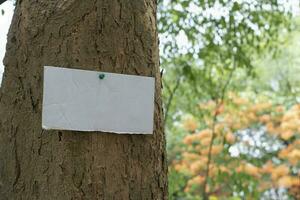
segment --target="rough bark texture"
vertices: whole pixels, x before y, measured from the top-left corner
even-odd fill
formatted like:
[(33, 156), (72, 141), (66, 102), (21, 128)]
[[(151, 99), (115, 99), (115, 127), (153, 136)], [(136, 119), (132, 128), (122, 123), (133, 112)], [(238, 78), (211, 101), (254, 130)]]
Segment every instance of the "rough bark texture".
[[(138, 200), (147, 199), (167, 199), (167, 181), (166, 176), (167, 170), (165, 152), (165, 140), (162, 125), (162, 112), (160, 92), (161, 88), (159, 69), (158, 40), (156, 26), (156, 0), (42, 0), (36, 1), (18, 0), (11, 27), (8, 36), (7, 52), (4, 60), (5, 70), (1, 91), (0, 108), (0, 199), (27, 199), (31, 200), (38, 199), (48, 200), (59, 199), (109, 199), (134, 199)], [(44, 131), (41, 127), (41, 122), (43, 71), (43, 65), (49, 65), (139, 75), (152, 76), (156, 77), (155, 118), (154, 135), (121, 135), (95, 132), (53, 131)]]

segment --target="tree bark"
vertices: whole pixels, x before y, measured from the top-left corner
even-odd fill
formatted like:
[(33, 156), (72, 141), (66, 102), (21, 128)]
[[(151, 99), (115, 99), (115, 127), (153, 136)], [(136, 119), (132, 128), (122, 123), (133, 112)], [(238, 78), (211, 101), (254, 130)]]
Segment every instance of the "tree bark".
[[(62, 0), (53, 1), (45, 0), (34, 1), (26, 0), (19, 0), (16, 4), (15, 12), (8, 36), (7, 52), (4, 60), (5, 70), (2, 84), (0, 100), (0, 199), (6, 200), (17, 199), (39, 199), (46, 200), (61, 199), (65, 200), (72, 199), (114, 199), (118, 200), (127, 199), (167, 199), (167, 171), (165, 145), (165, 137), (163, 131), (161, 96), (161, 84), (159, 68), (158, 41), (156, 23), (156, 0), (70, 0), (66, 1)], [(122, 135), (99, 132), (53, 131), (42, 130), (41, 125), (43, 70), (44, 65), (68, 67), (136, 75), (152, 76), (156, 78), (156, 86), (154, 122), (154, 135)]]

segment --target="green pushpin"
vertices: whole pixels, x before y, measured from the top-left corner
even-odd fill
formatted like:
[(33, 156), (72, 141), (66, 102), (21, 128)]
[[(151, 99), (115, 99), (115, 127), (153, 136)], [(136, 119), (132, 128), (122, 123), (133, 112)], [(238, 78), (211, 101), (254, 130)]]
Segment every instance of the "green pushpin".
[(99, 74), (99, 79), (101, 79), (101, 80), (105, 78), (105, 74)]

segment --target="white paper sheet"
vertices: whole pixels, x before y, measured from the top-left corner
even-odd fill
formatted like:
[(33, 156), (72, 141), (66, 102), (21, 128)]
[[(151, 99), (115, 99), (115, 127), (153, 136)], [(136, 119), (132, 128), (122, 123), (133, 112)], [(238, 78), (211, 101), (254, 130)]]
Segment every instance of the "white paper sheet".
[[(45, 129), (55, 129), (85, 131), (97, 131), (118, 133), (139, 134), (153, 134), (154, 96), (154, 91), (155, 79), (151, 77), (127, 75), (84, 70), (72, 69), (58, 67), (44, 66), (44, 85), (43, 98), (42, 121), (42, 127)], [(106, 76), (102, 79), (99, 79), (99, 74), (103, 74)]]

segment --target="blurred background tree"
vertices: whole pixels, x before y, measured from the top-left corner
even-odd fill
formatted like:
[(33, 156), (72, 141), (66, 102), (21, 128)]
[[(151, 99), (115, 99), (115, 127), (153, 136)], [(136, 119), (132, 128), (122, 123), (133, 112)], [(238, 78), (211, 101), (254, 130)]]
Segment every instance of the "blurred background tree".
[[(168, 158), (169, 166), (169, 187), (170, 199), (283, 199), (295, 199), (299, 198), (296, 194), (290, 191), (297, 189), (298, 179), (299, 159), (296, 155), (292, 164), (283, 165), (290, 171), (276, 179), (270, 175), (262, 172), (266, 162), (275, 167), (285, 163), (284, 159), (279, 157), (279, 152), (286, 148), (298, 155), (298, 145), (288, 146), (299, 142), (298, 130), (284, 131), (285, 136), (288, 140), (281, 138), (282, 130), (278, 129), (275, 135), (270, 136), (266, 130), (273, 123), (280, 127), (283, 119), (270, 117), (275, 113), (274, 108), (282, 107), (281, 117), (285, 116), (285, 112), (298, 105), (299, 80), (297, 80), (299, 59), (299, 26), (297, 15), (299, 8), (299, 2), (295, 1), (227, 0), (160, 0), (159, 5), (159, 23), (161, 52), (161, 63), (163, 70), (164, 89), (165, 127), (167, 135)], [(248, 113), (249, 108), (268, 103), (270, 106), (257, 111)], [(250, 144), (259, 142), (265, 146), (248, 148), (247, 143), (243, 142), (249, 137)], [(232, 94), (242, 103), (233, 106)], [(244, 116), (246, 121), (237, 124), (233, 123)], [(269, 125), (259, 120), (264, 117), (270, 120)], [(194, 138), (192, 143), (187, 142), (188, 138)], [(231, 122), (238, 127), (230, 128)], [(231, 111), (223, 110), (229, 107), (233, 107)], [(199, 136), (203, 130), (206, 136)], [(224, 121), (224, 112), (228, 121)], [(285, 174), (285, 179), (278, 180)], [(243, 101), (247, 102), (247, 106), (242, 104)], [(240, 165), (239, 172), (235, 172)], [(264, 189), (258, 191), (259, 186)], [(206, 149), (200, 149), (205, 145)], [(261, 181), (262, 176), (265, 180)]]

